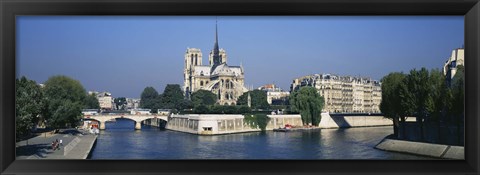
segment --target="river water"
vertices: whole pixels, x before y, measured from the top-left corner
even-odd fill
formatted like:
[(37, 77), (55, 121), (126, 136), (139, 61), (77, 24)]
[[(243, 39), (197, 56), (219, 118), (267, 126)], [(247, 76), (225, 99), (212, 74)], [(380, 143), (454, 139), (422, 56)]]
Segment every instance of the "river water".
[(339, 129), (326, 129), (311, 131), (275, 132), (270, 131), (264, 132), (243, 133), (227, 135), (207, 136), (202, 136), (161, 129), (154, 127), (143, 125), (141, 130), (134, 130), (134, 121), (126, 119), (119, 119), (115, 122), (106, 122), (106, 130), (101, 131), (96, 144), (91, 154), (90, 159), (204, 159), (385, 159), (389, 160), (424, 159), (431, 159), (426, 157), (390, 152), (374, 149), (375, 145), (379, 143), (385, 136), (392, 134), (392, 127), (374, 127)]

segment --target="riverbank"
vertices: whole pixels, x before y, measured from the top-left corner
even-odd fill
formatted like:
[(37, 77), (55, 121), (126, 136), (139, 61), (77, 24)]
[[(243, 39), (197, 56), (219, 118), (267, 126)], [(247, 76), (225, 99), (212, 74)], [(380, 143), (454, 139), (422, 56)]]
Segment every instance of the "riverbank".
[(464, 160), (464, 147), (460, 146), (456, 146), (436, 144), (428, 143), (416, 142), (400, 140), (385, 138), (380, 143), (375, 146), (376, 149), (395, 152), (405, 153), (417, 155), (426, 156), (445, 159), (457, 159)]
[[(98, 136), (90, 134), (82, 130), (68, 129), (56, 134), (42, 135), (22, 141), (16, 143), (16, 153), (17, 159), (87, 159), (88, 156), (94, 145)], [(63, 142), (59, 150), (52, 150), (51, 143), (56, 140), (62, 140)]]

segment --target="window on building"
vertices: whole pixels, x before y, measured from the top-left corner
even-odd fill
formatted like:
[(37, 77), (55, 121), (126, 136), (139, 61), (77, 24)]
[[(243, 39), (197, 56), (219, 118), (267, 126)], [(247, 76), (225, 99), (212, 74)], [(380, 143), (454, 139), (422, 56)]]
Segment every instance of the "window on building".
[(195, 54), (195, 65), (198, 65), (198, 56), (199, 55)]

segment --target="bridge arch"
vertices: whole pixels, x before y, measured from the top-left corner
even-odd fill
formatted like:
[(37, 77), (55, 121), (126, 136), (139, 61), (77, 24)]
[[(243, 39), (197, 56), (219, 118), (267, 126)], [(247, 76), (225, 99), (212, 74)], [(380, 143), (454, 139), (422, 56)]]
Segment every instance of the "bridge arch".
[(95, 120), (99, 122), (99, 129), (104, 130), (105, 128), (105, 122), (110, 120), (115, 119), (122, 118), (131, 120), (135, 121), (135, 129), (141, 129), (141, 125), (142, 121), (149, 119), (157, 118), (158, 119), (163, 120), (166, 122), (168, 122), (168, 116), (162, 115), (156, 115), (146, 114), (142, 115), (122, 114), (116, 114), (112, 115), (111, 114), (107, 115), (101, 115), (85, 116), (84, 119), (87, 120)]

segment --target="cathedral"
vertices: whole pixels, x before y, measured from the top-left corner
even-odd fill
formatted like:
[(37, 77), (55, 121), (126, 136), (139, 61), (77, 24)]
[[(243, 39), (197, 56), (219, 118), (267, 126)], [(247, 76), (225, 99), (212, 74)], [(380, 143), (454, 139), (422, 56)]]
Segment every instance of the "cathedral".
[(227, 55), (225, 49), (219, 49), (218, 42), (218, 30), (216, 25), (214, 49), (208, 55), (209, 61), (209, 65), (202, 65), (202, 53), (200, 49), (196, 48), (187, 48), (185, 55), (184, 70), (184, 90), (186, 98), (190, 98), (191, 94), (196, 91), (201, 89), (210, 91), (217, 95), (217, 104), (224, 105), (235, 105), (239, 96), (248, 91), (248, 89), (244, 87), (244, 71), (242, 66), (231, 66), (227, 65)]

